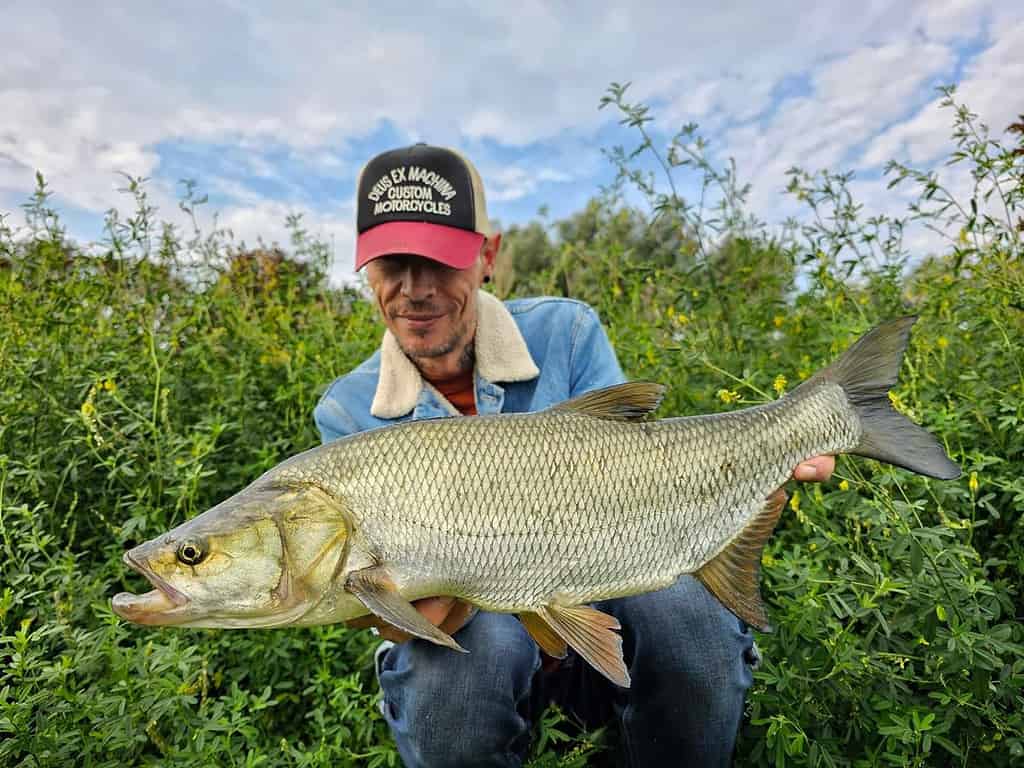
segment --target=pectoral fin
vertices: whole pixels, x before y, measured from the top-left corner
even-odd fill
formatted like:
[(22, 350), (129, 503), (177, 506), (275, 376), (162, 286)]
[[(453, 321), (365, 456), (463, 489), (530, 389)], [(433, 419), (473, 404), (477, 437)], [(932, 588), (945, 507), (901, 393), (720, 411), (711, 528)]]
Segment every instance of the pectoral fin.
[(749, 625), (763, 631), (770, 631), (770, 626), (759, 591), (759, 577), (762, 551), (775, 526), (787, 500), (787, 494), (780, 488), (767, 499), (762, 509), (729, 545), (694, 574), (723, 605)]
[(622, 687), (630, 687), (630, 677), (623, 658), (621, 637), (615, 630), (621, 629), (619, 623), (614, 617), (587, 606), (564, 607), (560, 606), (544, 606), (536, 612), (548, 625), (591, 665), (614, 683)]
[(469, 652), (464, 649), (450, 636), (432, 624), (420, 614), (412, 604), (400, 595), (386, 567), (377, 565), (349, 573), (344, 587), (375, 615), (399, 629), (411, 635), (464, 653)]
[(550, 657), (561, 659), (567, 655), (567, 645), (565, 640), (555, 632), (542, 617), (535, 613), (526, 612), (519, 615), (520, 620), (531, 636), (542, 650)]

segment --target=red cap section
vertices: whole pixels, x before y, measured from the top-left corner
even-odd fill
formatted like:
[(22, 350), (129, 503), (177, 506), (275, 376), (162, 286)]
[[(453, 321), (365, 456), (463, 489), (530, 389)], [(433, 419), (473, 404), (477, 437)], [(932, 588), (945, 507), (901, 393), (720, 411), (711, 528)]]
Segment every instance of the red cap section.
[(357, 241), (355, 269), (360, 269), (370, 261), (381, 256), (396, 254), (411, 254), (425, 257), (457, 269), (465, 269), (472, 265), (480, 251), (485, 238), (482, 233), (427, 222), (411, 221), (395, 221), (377, 225), (359, 235)]

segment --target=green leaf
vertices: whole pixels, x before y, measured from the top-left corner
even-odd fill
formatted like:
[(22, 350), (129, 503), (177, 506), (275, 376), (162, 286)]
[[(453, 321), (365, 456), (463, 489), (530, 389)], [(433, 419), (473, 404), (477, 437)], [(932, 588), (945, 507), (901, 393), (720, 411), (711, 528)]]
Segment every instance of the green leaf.
[(919, 542), (915, 538), (911, 540), (910, 549), (910, 567), (911, 571), (915, 576), (920, 574), (923, 568), (923, 558), (924, 560), (923, 550)]

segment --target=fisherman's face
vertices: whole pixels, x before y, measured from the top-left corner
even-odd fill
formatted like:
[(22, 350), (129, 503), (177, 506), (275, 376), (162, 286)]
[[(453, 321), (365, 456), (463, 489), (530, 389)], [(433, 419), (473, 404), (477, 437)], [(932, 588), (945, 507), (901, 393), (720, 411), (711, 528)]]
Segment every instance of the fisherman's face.
[(430, 259), (410, 254), (399, 254), (380, 257), (366, 265), (368, 281), (374, 293), (384, 321), (404, 352), (414, 361), (437, 359), (467, 348), (474, 336), (477, 319), (477, 293), (485, 276), (491, 274), (497, 243), (487, 240), (473, 265), (461, 270), (446, 266)]

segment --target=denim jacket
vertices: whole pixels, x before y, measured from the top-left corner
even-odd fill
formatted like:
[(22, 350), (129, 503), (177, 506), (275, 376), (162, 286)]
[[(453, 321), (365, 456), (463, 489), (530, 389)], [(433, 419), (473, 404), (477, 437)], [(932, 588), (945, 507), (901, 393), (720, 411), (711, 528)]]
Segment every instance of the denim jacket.
[[(478, 323), (475, 338), (475, 394), (477, 413), (488, 414), (536, 411), (591, 390), (626, 381), (615, 354), (595, 311), (584, 303), (568, 299), (543, 297), (502, 302), (482, 290), (478, 297)], [(458, 411), (433, 387), (423, 379), (417, 369), (402, 351), (390, 331), (386, 331), (380, 348), (358, 367), (333, 382), (315, 407), (314, 418), (323, 442), (362, 431), (408, 420), (458, 415)]]

